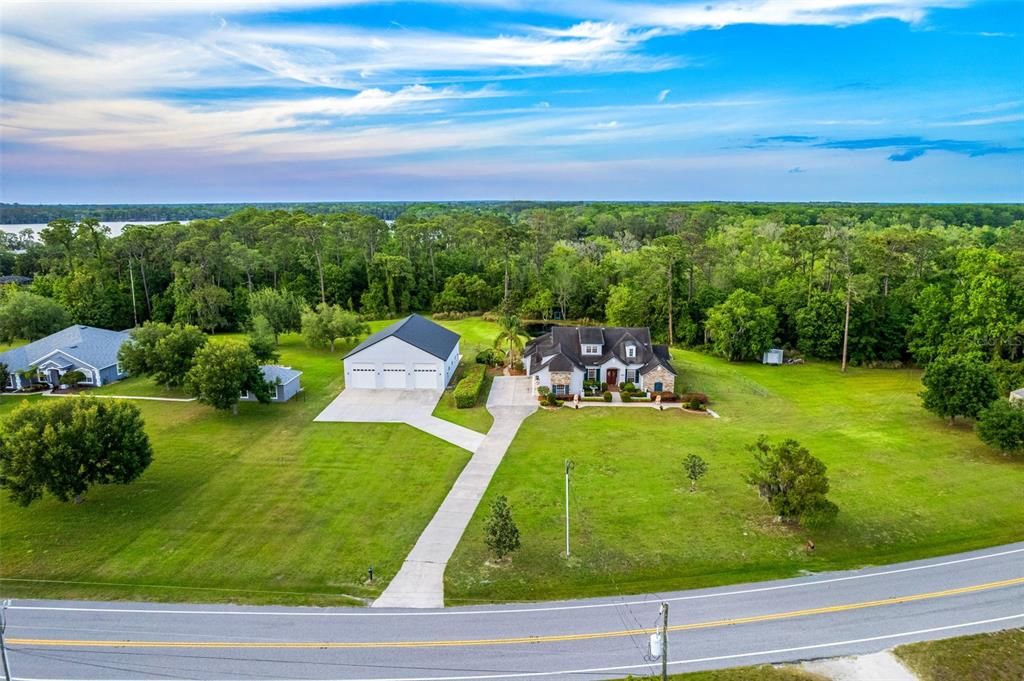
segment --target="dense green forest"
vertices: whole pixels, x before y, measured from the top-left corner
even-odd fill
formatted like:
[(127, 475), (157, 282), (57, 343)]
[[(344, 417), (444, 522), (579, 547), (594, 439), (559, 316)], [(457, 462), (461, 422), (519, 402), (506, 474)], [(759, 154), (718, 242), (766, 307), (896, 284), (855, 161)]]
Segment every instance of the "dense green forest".
[[(711, 350), (734, 359), (754, 359), (767, 345), (779, 345), (816, 358), (839, 359), (848, 315), (850, 361), (861, 364), (924, 363), (947, 353), (977, 353), (990, 363), (1020, 367), (1024, 337), (1024, 205), (994, 205), (494, 203), (490, 204), (322, 204), (323, 211), (248, 206), (217, 219), (191, 208), (190, 223), (127, 227), (115, 238), (92, 217), (56, 218), (36, 238), (5, 233), (0, 251), (0, 273), (32, 276), (30, 291), (55, 300), (75, 322), (122, 329), (148, 319), (194, 323), (209, 331), (244, 329), (249, 319), (248, 295), (263, 287), (291, 290), (311, 305), (327, 301), (376, 319), (423, 311), (453, 315), (506, 308), (527, 319), (569, 319), (651, 327), (656, 337), (680, 345), (708, 344)], [(126, 218), (129, 207), (25, 207), (18, 220), (33, 221), (75, 208), (86, 208), (109, 219)], [(211, 212), (236, 208), (226, 205), (198, 207)]]

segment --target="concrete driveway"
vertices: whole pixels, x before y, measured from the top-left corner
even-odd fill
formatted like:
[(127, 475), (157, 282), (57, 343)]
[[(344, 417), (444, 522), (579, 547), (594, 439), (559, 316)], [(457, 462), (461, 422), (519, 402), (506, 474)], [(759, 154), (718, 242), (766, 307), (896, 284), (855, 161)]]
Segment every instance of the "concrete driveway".
[(431, 415), (443, 392), (438, 390), (392, 390), (346, 389), (313, 420), (319, 422), (346, 422), (405, 423), (473, 453), (484, 440), (484, 435)]
[(372, 607), (379, 608), (438, 608), (444, 605), (443, 577), (447, 563), (459, 542), (504, 455), (523, 421), (539, 407), (531, 392), (531, 378), (498, 376), (494, 378), (487, 402), (487, 409), (494, 417), (494, 422), (486, 437), (467, 464), (394, 578)]

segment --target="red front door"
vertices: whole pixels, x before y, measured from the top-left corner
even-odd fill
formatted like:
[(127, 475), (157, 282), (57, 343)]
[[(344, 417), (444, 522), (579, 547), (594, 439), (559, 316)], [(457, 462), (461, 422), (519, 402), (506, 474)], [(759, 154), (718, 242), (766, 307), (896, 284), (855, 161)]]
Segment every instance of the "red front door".
[(606, 372), (606, 382), (610, 390), (617, 390), (618, 384), (618, 368), (609, 368)]

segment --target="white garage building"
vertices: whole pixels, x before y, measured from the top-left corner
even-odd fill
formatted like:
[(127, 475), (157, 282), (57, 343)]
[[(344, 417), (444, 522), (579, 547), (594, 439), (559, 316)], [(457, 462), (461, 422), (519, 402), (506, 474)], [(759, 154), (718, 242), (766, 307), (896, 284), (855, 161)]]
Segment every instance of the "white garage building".
[(460, 362), (459, 335), (421, 316), (414, 314), (369, 336), (343, 358), (346, 389), (428, 389), (443, 390), (448, 383)]

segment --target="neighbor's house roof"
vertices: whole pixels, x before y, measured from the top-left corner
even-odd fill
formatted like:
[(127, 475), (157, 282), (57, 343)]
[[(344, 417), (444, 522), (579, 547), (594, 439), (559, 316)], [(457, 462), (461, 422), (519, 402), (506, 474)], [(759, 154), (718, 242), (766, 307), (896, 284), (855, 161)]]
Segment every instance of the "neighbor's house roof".
[(440, 359), (446, 360), (458, 343), (459, 335), (428, 319), (416, 314), (413, 314), (373, 334), (372, 334), (341, 359), (345, 359), (389, 337), (395, 337)]
[(32, 278), (19, 275), (5, 275), (0, 277), (0, 285), (13, 284), (24, 285), (32, 282)]
[(13, 371), (22, 371), (36, 364), (41, 360), (57, 351), (97, 369), (102, 369), (116, 364), (118, 352), (121, 346), (129, 337), (130, 331), (114, 331), (81, 325), (74, 325), (38, 340), (0, 354), (0, 362), (5, 364)]
[[(530, 357), (530, 373), (534, 374), (546, 368), (553, 371), (570, 371), (575, 368), (599, 367), (614, 357), (624, 364), (641, 364), (640, 375), (660, 366), (675, 374), (675, 370), (671, 365), (667, 346), (652, 344), (649, 327), (585, 327), (553, 326), (551, 331), (530, 341), (524, 349), (524, 356)], [(599, 355), (582, 355), (582, 345), (600, 345), (603, 352)], [(634, 358), (626, 358), (626, 345), (634, 344), (637, 350)]]
[(1020, 388), (1011, 392), (1010, 395), (1011, 398), (1016, 398), (1024, 401), (1024, 388)]
[(265, 380), (270, 383), (277, 384), (279, 380), (281, 385), (285, 385), (296, 379), (303, 374), (301, 371), (295, 370), (290, 367), (279, 365), (261, 365), (261, 370)]

